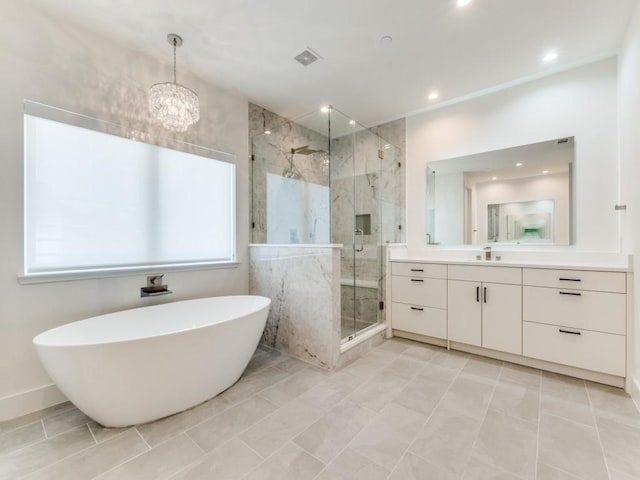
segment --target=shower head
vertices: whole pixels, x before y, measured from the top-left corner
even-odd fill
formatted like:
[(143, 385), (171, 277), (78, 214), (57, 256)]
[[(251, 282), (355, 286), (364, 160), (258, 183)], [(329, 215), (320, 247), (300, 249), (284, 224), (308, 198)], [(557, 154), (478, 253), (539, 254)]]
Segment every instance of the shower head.
[(291, 153), (294, 154), (308, 155), (316, 153), (326, 153), (322, 150), (312, 149), (310, 149), (308, 145), (307, 145), (291, 149)]

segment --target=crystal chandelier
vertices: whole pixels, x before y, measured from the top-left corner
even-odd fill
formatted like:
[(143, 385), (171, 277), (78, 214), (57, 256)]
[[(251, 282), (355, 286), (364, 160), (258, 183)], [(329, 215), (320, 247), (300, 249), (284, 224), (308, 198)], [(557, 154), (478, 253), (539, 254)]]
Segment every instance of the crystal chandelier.
[(166, 39), (173, 47), (174, 53), (173, 73), (174, 75), (173, 82), (158, 83), (151, 86), (149, 92), (149, 107), (152, 114), (159, 119), (163, 126), (170, 130), (178, 132), (184, 132), (193, 124), (199, 120), (199, 100), (197, 94), (189, 88), (177, 83), (176, 78), (176, 48), (182, 45), (183, 41), (181, 37), (175, 34), (169, 34)]

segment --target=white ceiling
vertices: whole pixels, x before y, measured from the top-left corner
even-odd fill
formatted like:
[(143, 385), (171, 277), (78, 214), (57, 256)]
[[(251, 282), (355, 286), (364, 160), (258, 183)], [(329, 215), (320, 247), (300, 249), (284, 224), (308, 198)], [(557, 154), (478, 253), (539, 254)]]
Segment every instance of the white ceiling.
[[(467, 7), (459, 8), (454, 0), (138, 0), (35, 0), (38, 5), (52, 14), (123, 42), (164, 62), (171, 62), (171, 53), (165, 39), (167, 33), (176, 32), (186, 40), (178, 55), (179, 68), (185, 68), (215, 83), (244, 94), (252, 101), (289, 118), (295, 118), (316, 109), (319, 105), (330, 104), (366, 125), (400, 117), (407, 113), (503, 84), (574, 66), (614, 54), (619, 47), (629, 18), (636, 0), (474, 0)], [(325, 58), (305, 68), (292, 58), (308, 46)], [(541, 56), (551, 48), (558, 49), (559, 59), (551, 65), (542, 65)], [(426, 97), (433, 88), (440, 91), (438, 102), (429, 102)], [(392, 44), (383, 44), (380, 40), (385, 34), (393, 37)]]

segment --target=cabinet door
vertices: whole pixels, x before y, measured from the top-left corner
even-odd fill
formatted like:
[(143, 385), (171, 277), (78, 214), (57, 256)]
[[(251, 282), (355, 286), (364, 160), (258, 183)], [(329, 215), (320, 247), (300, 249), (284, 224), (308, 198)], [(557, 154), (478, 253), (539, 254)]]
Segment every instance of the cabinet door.
[(517, 354), (522, 354), (522, 287), (518, 285), (483, 283), (481, 292), (482, 308), (482, 346), (490, 349)]
[(453, 280), (448, 280), (448, 335), (450, 340), (472, 345), (481, 346), (482, 338), (482, 321), (481, 284), (478, 282), (473, 282)]

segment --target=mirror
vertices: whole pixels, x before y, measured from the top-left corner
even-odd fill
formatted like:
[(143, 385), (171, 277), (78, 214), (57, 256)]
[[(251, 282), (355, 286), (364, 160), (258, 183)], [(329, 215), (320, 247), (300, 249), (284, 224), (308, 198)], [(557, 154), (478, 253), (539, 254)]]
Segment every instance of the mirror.
[(511, 244), (566, 245), (573, 243), (572, 184), (575, 142), (573, 137), (569, 137), (495, 151), (436, 161), (427, 164), (426, 179), (426, 243), (449, 245), (483, 245), (489, 243)]

